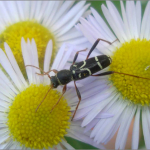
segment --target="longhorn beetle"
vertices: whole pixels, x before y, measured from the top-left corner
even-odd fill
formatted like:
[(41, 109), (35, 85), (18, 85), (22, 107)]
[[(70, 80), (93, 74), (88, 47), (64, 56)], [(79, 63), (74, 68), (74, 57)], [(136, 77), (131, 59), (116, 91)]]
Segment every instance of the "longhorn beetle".
[[(95, 57), (89, 58), (89, 57), (92, 52), (96, 47), (98, 45), (99, 41), (103, 41), (111, 45), (113, 42), (112, 43), (108, 41), (101, 39), (97, 39), (96, 41), (91, 48), (86, 58), (86, 60), (79, 62), (75, 63), (78, 56), (79, 52), (85, 51), (88, 49), (81, 50), (79, 51), (75, 54), (73, 62), (71, 66), (70, 65), (70, 70), (62, 70), (58, 71), (54, 69), (39, 75), (48, 75), (51, 81), (51, 86), (47, 93), (41, 102), (38, 106), (36, 110), (36, 112), (46, 97), (48, 93), (52, 88), (56, 88), (60, 85), (64, 85), (63, 89), (62, 90), (62, 94), (59, 99), (56, 103), (52, 108), (51, 111), (53, 111), (53, 110), (57, 105), (66, 91), (67, 87), (67, 84), (72, 81), (74, 81), (74, 83), (77, 95), (79, 99), (79, 101), (77, 105), (71, 120), (73, 120), (81, 100), (81, 95), (76, 85), (75, 81), (80, 80), (86, 78), (90, 76), (101, 76), (113, 74), (113, 73), (122, 74), (139, 78), (147, 79), (150, 80), (149, 78), (140, 77), (135, 75), (125, 74), (127, 73), (122, 73), (114, 71), (109, 71), (94, 75), (93, 74), (107, 67), (111, 64), (112, 61), (110, 57), (106, 55), (100, 55)], [(56, 75), (54, 76), (50, 76), (49, 74), (52, 70)], [(40, 68), (31, 65), (27, 65), (27, 66), (31, 66), (41, 70)], [(115, 39), (114, 43), (116, 41)]]

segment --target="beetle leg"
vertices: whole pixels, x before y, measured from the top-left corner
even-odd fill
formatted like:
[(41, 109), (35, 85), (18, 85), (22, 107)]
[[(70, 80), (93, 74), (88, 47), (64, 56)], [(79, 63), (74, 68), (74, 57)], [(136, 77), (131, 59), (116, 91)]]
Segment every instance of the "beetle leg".
[(93, 45), (90, 50), (88, 54), (86, 59), (88, 59), (93, 50), (94, 50), (100, 41), (106, 42), (107, 43), (111, 45), (112, 44), (118, 40), (117, 38), (115, 41), (112, 42), (112, 43), (106, 40), (98, 38)]
[(57, 102), (52, 108), (50, 112), (50, 114), (53, 110), (59, 103), (62, 97), (66, 91), (67, 87), (67, 85), (64, 85), (62, 92), (62, 94)]
[(77, 95), (79, 99), (79, 101), (77, 105), (71, 120), (72, 121), (75, 115), (81, 101), (81, 95), (76, 85), (75, 80), (74, 83)]
[(74, 59), (72, 65), (74, 65), (79, 53), (80, 52), (88, 50), (87, 49), (86, 47), (86, 49), (78, 51), (76, 53), (74, 57)]

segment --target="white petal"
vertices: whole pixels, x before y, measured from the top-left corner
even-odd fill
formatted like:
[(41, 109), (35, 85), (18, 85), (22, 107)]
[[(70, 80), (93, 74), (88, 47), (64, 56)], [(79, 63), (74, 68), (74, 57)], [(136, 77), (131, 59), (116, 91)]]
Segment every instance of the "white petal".
[(52, 40), (50, 40), (47, 45), (45, 54), (44, 63), (44, 70), (45, 72), (49, 71), (50, 64), (52, 52), (53, 45), (52, 44)]
[(65, 1), (62, 5), (61, 7), (55, 16), (52, 21), (52, 26), (59, 18), (60, 20), (60, 17), (66, 13), (69, 9), (70, 7), (71, 9), (71, 7), (74, 3), (74, 1)]
[(23, 10), (24, 8), (25, 19), (28, 20), (30, 16), (29, 12), (30, 14), (30, 11), (31, 1), (24, 1)]
[[(41, 8), (43, 4), (45, 1), (37, 1), (36, 6), (35, 14), (34, 19), (35, 17), (37, 21), (40, 21), (41, 17), (38, 16), (40, 16)], [(31, 7), (31, 9), (32, 9), (32, 8)]]
[(84, 133), (88, 132), (89, 131), (93, 128), (94, 128), (94, 127), (99, 121), (99, 119), (94, 119), (93, 121), (88, 124), (85, 128)]
[[(28, 16), (30, 20), (34, 19), (35, 17), (35, 12), (37, 7), (36, 4), (37, 6), (37, 1), (29, 1), (31, 2), (27, 5), (29, 5), (29, 9), (32, 9), (30, 11), (30, 15), (28, 12)], [(27, 9), (27, 11), (28, 11), (28, 10)], [(25, 13), (26, 15), (26, 12)]]
[(86, 107), (77, 111), (73, 120), (78, 120), (85, 117), (86, 115), (90, 113), (90, 111), (96, 106), (94, 105), (92, 106)]
[(93, 110), (93, 111), (86, 116), (82, 123), (82, 126), (85, 126), (92, 121), (103, 108), (113, 99), (111, 98), (107, 98), (107, 99), (98, 104), (97, 105)]
[(126, 42), (127, 39), (127, 36), (126, 36), (124, 24), (120, 15), (121, 14), (119, 14), (117, 9), (111, 1), (106, 1), (108, 8), (109, 11), (114, 20), (116, 25), (117, 25), (118, 30), (121, 32), (122, 36)]
[[(44, 63), (44, 71), (47, 72), (51, 69), (49, 69), (50, 67), (51, 58), (52, 54), (53, 46), (52, 40), (50, 40), (47, 45), (45, 54)], [(44, 84), (48, 84), (46, 85), (50, 84), (50, 80), (48, 76), (46, 76), (48, 75), (44, 76)]]
[[(40, 9), (39, 12), (36, 13), (39, 13), (36, 18), (38, 21), (42, 23), (43, 21), (45, 11), (47, 6), (49, 2), (50, 1), (42, 1), (42, 6), (40, 7), (39, 5)], [(37, 3), (38, 5), (40, 4), (38, 3)]]
[(150, 141), (149, 143), (150, 139), (150, 131), (148, 125), (148, 121), (146, 116), (147, 116), (146, 112), (146, 108), (143, 108), (142, 111), (142, 124), (143, 132), (145, 143), (147, 149), (150, 149)]
[(73, 17), (73, 19), (68, 22), (70, 23), (67, 23), (63, 28), (59, 28), (61, 29), (59, 30), (57, 36), (61, 36), (68, 31), (75, 25), (73, 24), (76, 24), (79, 19), (89, 6), (91, 4), (88, 4), (86, 5), (77, 13), (75, 17)]
[(141, 28), (140, 39), (143, 39), (146, 32), (147, 32), (146, 29), (146, 25), (149, 18), (150, 8), (150, 1), (148, 1), (147, 5), (145, 9), (145, 10), (142, 21)]
[(128, 106), (124, 111), (122, 116), (122, 120), (123, 120), (121, 123), (121, 125), (118, 132), (115, 145), (115, 149), (119, 149), (120, 148), (121, 140), (123, 139), (121, 139), (123, 136), (125, 128), (127, 124), (127, 120), (128, 120), (131, 113), (131, 110)]
[[(109, 141), (113, 138), (115, 134), (118, 130), (118, 128), (119, 128), (121, 123), (121, 119), (119, 118), (114, 125), (109, 131), (107, 135), (105, 137), (101, 142), (105, 144), (109, 143), (107, 142)], [(111, 125), (111, 121), (109, 123), (108, 121), (108, 125), (110, 123)]]
[(5, 50), (11, 64), (18, 76), (26, 88), (28, 86), (26, 81), (25, 80), (19, 67), (13, 54), (10, 48), (7, 43), (4, 43)]
[[(82, 25), (78, 24), (78, 26), (83, 33), (85, 37), (89, 40), (89, 41), (93, 46), (94, 42), (98, 39), (95, 39), (95, 38), (91, 36), (91, 34), (87, 32), (87, 28), (86, 30)], [(104, 54), (110, 55), (110, 51), (109, 51), (105, 48), (103, 48), (105, 47), (100, 44), (98, 44), (97, 47), (100, 51)]]
[(88, 21), (95, 27), (98, 32), (99, 30), (99, 34), (102, 35), (98, 38), (102, 37), (101, 38), (106, 40), (107, 38), (107, 41), (112, 41), (112, 40), (107, 34), (99, 25), (96, 19), (91, 15), (88, 16)]
[(0, 49), (0, 60), (1, 64), (6, 71), (9, 75), (15, 84), (18, 88), (18, 89), (22, 91), (24, 88), (24, 87), (20, 80), (13, 69), (9, 61), (4, 53), (2, 49)]
[(84, 6), (85, 2), (86, 1), (80, 1), (80, 2), (76, 4), (72, 9), (71, 7), (71, 11), (70, 9), (67, 14), (58, 21), (52, 29), (54, 31), (58, 30), (58, 29), (68, 22), (71, 18), (73, 18), (80, 9)]
[(96, 20), (98, 23), (100, 27), (100, 29), (101, 27), (103, 31), (104, 30), (106, 34), (111, 38), (109, 39), (115, 40), (116, 38), (109, 28), (105, 22), (102, 18), (94, 8), (91, 8), (91, 10), (93, 14), (96, 19)]
[(118, 27), (120, 26), (118, 26), (113, 18), (113, 17), (108, 10), (103, 4), (102, 6), (102, 10), (104, 14), (104, 15), (108, 22), (111, 27), (119, 40), (121, 43), (124, 43), (125, 41), (122, 35), (123, 34), (124, 36), (123, 30), (122, 32), (121, 28)]
[[(78, 38), (65, 41), (64, 42), (69, 43), (75, 45), (83, 44), (84, 43), (88, 41), (85, 37), (78, 37)], [(57, 44), (59, 45), (59, 47), (64, 43), (62, 42), (61, 42)], [(87, 45), (85, 46), (84, 47), (84, 48), (88, 46)]]
[(5, 134), (9, 132), (9, 129), (7, 128), (5, 129), (1, 129), (0, 131), (0, 135)]
[(56, 38), (59, 38), (57, 40), (58, 42), (62, 42), (68, 40), (77, 38), (82, 37), (83, 37), (81, 33), (79, 32), (77, 32), (77, 31), (74, 26), (73, 28), (66, 33), (66, 34)]
[(92, 141), (94, 140), (90, 139), (87, 135), (82, 134), (82, 129), (80, 132), (79, 127), (77, 127), (76, 130), (73, 131), (73, 129), (68, 132), (72, 133), (72, 136), (71, 137), (75, 139), (79, 140), (85, 143), (87, 143), (98, 148), (103, 149), (104, 149), (104, 145), (103, 147), (100, 143), (99, 145), (96, 143)]
[(1, 80), (3, 80), (8, 87), (13, 91), (14, 91), (15, 94), (18, 94), (19, 93), (18, 88), (17, 90), (15, 86), (14, 88), (14, 86), (10, 80), (9, 80), (7, 76), (6, 78), (6, 76), (2, 70), (0, 68), (0, 76)]
[(9, 23), (7, 22), (12, 23), (12, 21), (7, 10), (6, 5), (5, 7), (5, 3), (6, 2), (2, 1), (0, 3), (0, 10), (1, 14), (4, 14), (2, 15), (5, 22), (7, 23)]
[[(81, 92), (80, 90), (80, 92), (82, 96), (82, 100), (79, 106), (79, 110), (80, 109), (87, 107), (91, 105), (100, 103), (101, 101), (105, 100), (111, 95), (113, 91), (107, 92), (109, 93), (106, 92), (107, 90), (102, 93), (104, 94), (99, 94), (95, 93), (94, 95), (96, 96), (93, 96), (92, 93), (90, 97), (90, 95), (86, 96), (88, 97), (83, 97), (85, 96), (84, 93), (86, 94), (88, 94), (88, 92), (83, 92), (85, 93)], [(82, 103), (82, 102), (85, 98), (85, 102)], [(73, 107), (70, 109), (72, 110), (75, 108)], [(91, 100), (91, 97), (92, 95), (92, 99), (94, 100)]]
[(100, 113), (96, 116), (96, 120), (97, 118), (99, 119), (103, 118), (101, 119), (105, 118), (109, 118), (115, 116), (113, 114), (107, 113), (102, 113), (104, 112)]
[[(67, 84), (67, 87), (75, 87), (74, 82), (71, 82)], [(83, 87), (85, 85), (78, 83), (76, 83), (77, 87)]]
[[(95, 39), (95, 41), (99, 38), (107, 41), (110, 42), (114, 42), (111, 40), (112, 41), (108, 41), (109, 40), (103, 37), (104, 32), (103, 34), (101, 33), (95, 28), (87, 21), (85, 19), (81, 18), (80, 21), (85, 28)], [(106, 42), (101, 40), (99, 44), (107, 48), (112, 51), (113, 49), (114, 51), (115, 46), (114, 48), (113, 44), (111, 45)], [(91, 20), (92, 18), (93, 17), (89, 16), (89, 20)], [(93, 25), (94, 23), (96, 21), (92, 20)]]
[(128, 119), (127, 124), (124, 131), (122, 132), (124, 132), (122, 138), (121, 137), (120, 149), (124, 149), (125, 147), (126, 142), (127, 138), (130, 125), (133, 118), (136, 110), (136, 106), (131, 107), (133, 108), (129, 108), (132, 110)]
[[(11, 99), (13, 99), (15, 94), (13, 92), (9, 87), (6, 87), (8, 86), (3, 83), (0, 83), (0, 90), (3, 95)], [(2, 80), (1, 82), (3, 82)]]
[(7, 8), (8, 13), (9, 11), (10, 18), (14, 19), (13, 20), (13, 22), (19, 22), (20, 21), (19, 18), (19, 14), (17, 9), (17, 5), (15, 1), (5, 1), (6, 3), (5, 4), (7, 5), (5, 5)]
[[(28, 65), (32, 65), (29, 53), (27, 47), (27, 46), (23, 38), (21, 40), (21, 45), (22, 53), (24, 61), (25, 66)], [(28, 78), (30, 84), (33, 83), (33, 75), (32, 71), (33, 67), (26, 67), (26, 70)]]
[(6, 145), (5, 145), (4, 149), (10, 149), (10, 148), (14, 143), (15, 142), (11, 139), (9, 140), (8, 141)]
[(22, 6), (23, 5), (22, 1), (16, 1), (17, 6), (18, 10), (18, 13), (20, 17), (20, 21), (21, 21), (25, 20), (25, 16)]
[(132, 38), (133, 38), (137, 39), (138, 37), (138, 30), (136, 18), (136, 10), (135, 6), (134, 1), (127, 1), (126, 4), (126, 12), (128, 20), (130, 31), (131, 35), (132, 33)]
[(136, 113), (135, 118), (133, 129), (132, 140), (132, 149), (138, 149), (139, 143), (139, 132), (140, 128), (139, 130), (140, 118), (140, 108), (138, 108)]
[(47, 21), (46, 23), (45, 21), (45, 26), (50, 27), (51, 25), (51, 21), (52, 21), (54, 17), (58, 10), (59, 11), (59, 9), (58, 9), (60, 4), (60, 1), (56, 1), (54, 5), (53, 10)]
[(141, 13), (142, 15), (141, 8), (141, 2), (140, 1), (136, 1), (136, 18), (138, 31), (138, 37), (140, 37), (141, 25)]
[(132, 37), (130, 30), (128, 21), (126, 12), (124, 6), (123, 1), (120, 1), (121, 8), (122, 14), (123, 19), (126, 33), (128, 40), (126, 41), (129, 41)]
[[(1, 113), (2, 112), (8, 112), (10, 110), (2, 106), (0, 106)], [(0, 123), (7, 123), (5, 122), (1, 121)]]
[(10, 137), (9, 134), (4, 134), (6, 135), (1, 135), (0, 140), (0, 144), (4, 142)]
[(43, 20), (42, 24), (44, 25), (47, 21), (53, 10), (55, 3), (55, 1), (49, 1), (49, 2), (44, 12), (43, 16)]
[(84, 13), (82, 16), (83, 18), (87, 18), (90, 14), (91, 16), (91, 10), (88, 10), (85, 12)]
[[(35, 42), (34, 39), (32, 39), (30, 47), (31, 47), (30, 51), (32, 54), (32, 65), (38, 67), (39, 68), (39, 64), (38, 57), (37, 47)], [(37, 75), (36, 73), (41, 73), (40, 70), (35, 68), (33, 68), (33, 75), (35, 76), (36, 82), (35, 80), (36, 84), (40, 84), (42, 79), (42, 76)]]
[(62, 69), (66, 63), (71, 54), (73, 50), (73, 46), (69, 47), (66, 53), (62, 59), (60, 64), (58, 68), (56, 69), (61, 70), (62, 70)]
[[(119, 119), (122, 114), (122, 112), (125, 108), (126, 106), (123, 102), (122, 104), (120, 100), (119, 102), (115, 102), (113, 106), (112, 104), (111, 110), (108, 112), (112, 112), (110, 113), (114, 114), (114, 117), (107, 119), (103, 119), (99, 121), (99, 122), (92, 131), (90, 136), (91, 138), (95, 136), (94, 140), (99, 140), (99, 141), (103, 140), (103, 138), (109, 134), (109, 131), (113, 129), (116, 123), (116, 121), (117, 123)], [(103, 124), (103, 128), (102, 130), (102, 126)], [(106, 122), (103, 121), (107, 120), (106, 121)]]
[(0, 106), (7, 108), (9, 108), (9, 107), (11, 104), (5, 101), (0, 99)]
[(5, 124), (0, 124), (0, 128), (7, 128), (9, 127)]
[(57, 56), (56, 56), (51, 69), (57, 69), (60, 63), (63, 56), (65, 50), (66, 44), (63, 44), (59, 50), (57, 54)]
[(73, 150), (71, 149), (75, 150), (73, 147), (64, 140), (62, 139), (61, 143), (67, 148), (65, 149), (69, 149), (68, 150), (70, 149)]

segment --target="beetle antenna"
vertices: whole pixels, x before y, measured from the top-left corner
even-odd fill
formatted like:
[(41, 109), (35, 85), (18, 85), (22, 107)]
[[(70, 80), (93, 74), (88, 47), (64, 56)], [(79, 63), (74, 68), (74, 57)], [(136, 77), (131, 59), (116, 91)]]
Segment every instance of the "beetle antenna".
[(43, 99), (38, 106), (35, 111), (36, 113), (37, 111), (47, 96), (50, 91), (53, 87), (53, 85), (51, 85), (51, 86), (47, 92)]
[(126, 75), (136, 77), (136, 78), (140, 78), (150, 80), (150, 78), (147, 78), (138, 76), (125, 73), (121, 73), (119, 72), (113, 71), (113, 73)]
[(24, 67), (33, 67), (40, 70), (42, 72), (44, 71), (40, 68), (33, 65), (27, 65)]
[(67, 85), (64, 85), (63, 90), (62, 88), (62, 93), (60, 97), (56, 103), (52, 108), (50, 112), (50, 114), (53, 110), (59, 103), (62, 97), (66, 91), (67, 87)]
[(101, 76), (115, 74), (113, 73), (120, 74), (130, 76), (137, 77), (135, 78), (140, 78), (150, 80), (150, 78), (141, 77), (136, 75), (132, 75), (130, 74), (124, 73), (113, 71), (106, 71), (108, 72), (104, 72), (99, 74), (91, 75), (92, 76)]

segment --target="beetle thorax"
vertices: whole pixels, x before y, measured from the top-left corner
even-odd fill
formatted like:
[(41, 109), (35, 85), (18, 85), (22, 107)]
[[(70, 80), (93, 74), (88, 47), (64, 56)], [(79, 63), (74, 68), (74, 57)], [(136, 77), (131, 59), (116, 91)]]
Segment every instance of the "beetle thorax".
[(60, 85), (65, 85), (72, 81), (73, 80), (72, 73), (70, 70), (63, 70), (59, 71), (56, 75), (57, 76), (52, 76), (51, 78), (51, 82), (54, 88), (56, 88)]

